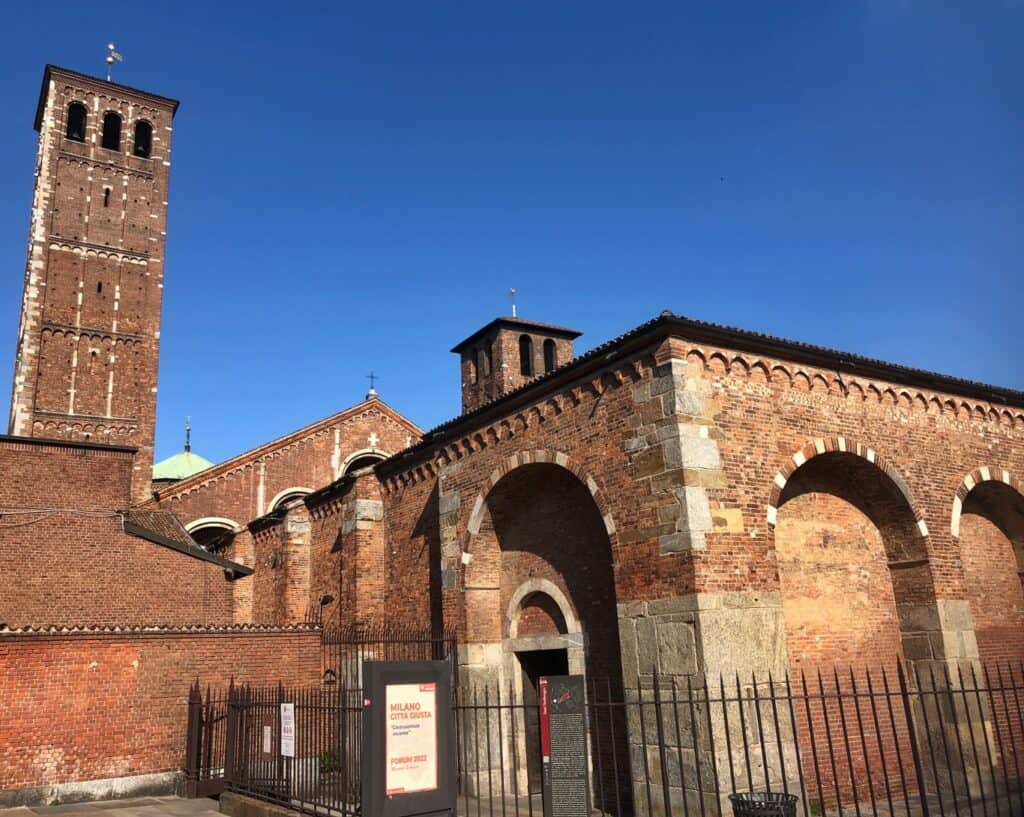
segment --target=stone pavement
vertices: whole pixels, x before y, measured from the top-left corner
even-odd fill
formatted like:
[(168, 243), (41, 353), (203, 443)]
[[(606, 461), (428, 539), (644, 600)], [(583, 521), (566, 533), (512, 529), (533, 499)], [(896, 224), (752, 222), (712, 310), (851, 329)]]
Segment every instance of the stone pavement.
[(74, 803), (52, 806), (37, 806), (0, 809), (0, 817), (71, 817), (216, 817), (220, 817), (217, 801), (209, 798), (186, 799), (172, 796), (165, 797), (149, 797), (118, 800)]

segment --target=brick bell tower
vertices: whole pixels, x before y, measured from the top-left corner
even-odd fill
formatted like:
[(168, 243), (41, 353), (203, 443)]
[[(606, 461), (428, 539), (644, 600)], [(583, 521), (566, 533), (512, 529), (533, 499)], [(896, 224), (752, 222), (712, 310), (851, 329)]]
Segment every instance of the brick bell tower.
[(573, 342), (581, 333), (573, 329), (525, 320), (514, 316), (496, 318), (455, 346), (451, 351), (460, 356), (460, 366), (463, 413), (468, 413), (518, 388), (538, 376), (550, 373), (573, 358)]
[(178, 101), (50, 65), (45, 69), (35, 121), (39, 139), (24, 288), (9, 426), (9, 434), (132, 446), (138, 449), (132, 498), (137, 502), (148, 497), (153, 456), (157, 376), (172, 122)]

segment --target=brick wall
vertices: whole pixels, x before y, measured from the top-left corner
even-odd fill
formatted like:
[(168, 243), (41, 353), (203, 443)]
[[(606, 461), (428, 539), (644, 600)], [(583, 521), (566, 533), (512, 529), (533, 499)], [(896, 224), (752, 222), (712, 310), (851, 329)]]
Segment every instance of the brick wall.
[[(480, 541), (490, 533), (478, 524), (495, 483), (507, 473), (555, 456), (589, 490), (610, 534), (617, 603), (680, 597), (690, 593), (786, 594), (779, 569), (792, 571), (792, 588), (818, 570), (813, 558), (804, 560), (777, 521), (795, 514), (800, 496), (836, 497), (861, 513), (849, 534), (874, 545), (858, 554), (853, 539), (835, 543), (849, 551), (848, 567), (867, 604), (876, 605), (876, 618), (859, 622), (844, 608), (851, 635), (892, 652), (892, 605), (935, 601), (968, 602), (960, 543), (951, 536), (950, 515), (963, 476), (985, 463), (1016, 473), (1024, 471), (1024, 411), (946, 393), (827, 370), (762, 355), (669, 337), (584, 375), (558, 377), (532, 395), (466, 420), (429, 447), (384, 466), (386, 521), (395, 552), (389, 572), (394, 615), (418, 621), (429, 614), (439, 579), (445, 621), (468, 628), (464, 612), (474, 604), (466, 587)], [(539, 519), (531, 535), (549, 566), (557, 561), (561, 544), (557, 524)], [(837, 637), (816, 646), (813, 657), (820, 662), (845, 662), (852, 654), (844, 639)], [(819, 621), (798, 624), (823, 632), (832, 611), (827, 603), (813, 610)], [(427, 586), (423, 580), (431, 564), (439, 564), (438, 574)], [(521, 503), (543, 501), (543, 486)], [(856, 474), (852, 485), (840, 485), (843, 475)], [(1004, 580), (1002, 593), (1022, 592)], [(789, 549), (789, 563), (780, 565), (780, 551)], [(924, 636), (924, 649), (938, 648)], [(836, 505), (827, 511), (840, 521)], [(1014, 482), (1017, 503), (1022, 488)]]
[(294, 686), (313, 685), (320, 681), (320, 637), (317, 631), (229, 631), (51, 635), (0, 634), (0, 713), (4, 727), (0, 732), (0, 791), (72, 782), (174, 771), (183, 769), (188, 688), (198, 678), (203, 685), (224, 686), (233, 678), (236, 683), (271, 684), (282, 680)]
[(882, 538), (871, 520), (855, 507), (833, 495), (817, 493), (797, 497), (780, 512), (776, 536), (790, 666), (795, 670), (801, 666), (816, 667), (824, 664), (861, 665), (874, 662), (890, 668), (902, 654), (895, 602)]
[(319, 489), (337, 479), (345, 463), (354, 453), (375, 447), (382, 455), (401, 451), (417, 438), (420, 430), (378, 400), (367, 402), (273, 442), (220, 464), (195, 477), (184, 480), (159, 492), (158, 506), (174, 511), (185, 525), (198, 519), (209, 517), (227, 518), (242, 526), (270, 511), (273, 500), (281, 492), (293, 488)]
[(133, 460), (132, 450), (7, 438), (0, 441), (0, 467), (6, 478), (0, 482), (0, 574), (4, 583), (0, 595), (0, 623), (10, 627), (60, 625), (146, 623), (170, 624), (231, 622), (233, 588), (222, 567), (122, 532), (122, 513), (130, 501)]

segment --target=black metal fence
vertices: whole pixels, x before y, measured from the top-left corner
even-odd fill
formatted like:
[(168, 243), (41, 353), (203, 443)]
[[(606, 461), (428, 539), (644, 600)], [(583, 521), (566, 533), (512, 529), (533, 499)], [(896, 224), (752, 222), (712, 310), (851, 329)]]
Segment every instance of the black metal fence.
[(322, 634), (322, 664), (325, 684), (354, 688), (362, 685), (362, 663), (368, 660), (383, 661), (450, 660), (454, 663), (456, 652), (456, 640), (453, 633), (419, 628), (403, 628), (390, 625), (383, 625), (378, 627), (340, 628), (325, 628)]
[[(587, 681), (589, 788), (594, 811), (614, 817), (718, 817), (730, 813), (730, 792), (769, 791), (795, 794), (801, 817), (919, 815), (926, 817), (1019, 817), (1024, 801), (1024, 665), (936, 665), (884, 668), (725, 678), (643, 676), (636, 688), (618, 694), (612, 682)], [(188, 776), (198, 794), (217, 785), (312, 813), (360, 814), (361, 692), (340, 685), (306, 690), (236, 688), (203, 694), (195, 686), (190, 711)], [(452, 703), (457, 739), (458, 813), (464, 817), (542, 815), (538, 705), (524, 701), (522, 678), (503, 685), (462, 686)], [(295, 757), (280, 756), (280, 705), (295, 704)]]

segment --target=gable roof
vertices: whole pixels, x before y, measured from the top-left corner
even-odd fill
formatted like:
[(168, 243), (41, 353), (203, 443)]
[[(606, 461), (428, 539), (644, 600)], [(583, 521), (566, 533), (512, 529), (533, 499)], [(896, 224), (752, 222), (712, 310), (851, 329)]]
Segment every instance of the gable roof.
[(278, 449), (300, 440), (322, 429), (361, 413), (371, 408), (375, 408), (416, 436), (420, 437), (424, 431), (378, 398), (371, 398), (335, 414), (235, 456), (162, 489), (154, 490), (154, 496), (142, 503), (140, 507), (146, 507), (155, 503), (159, 500), (189, 490), (199, 484), (234, 469), (246, 462), (256, 460)]

